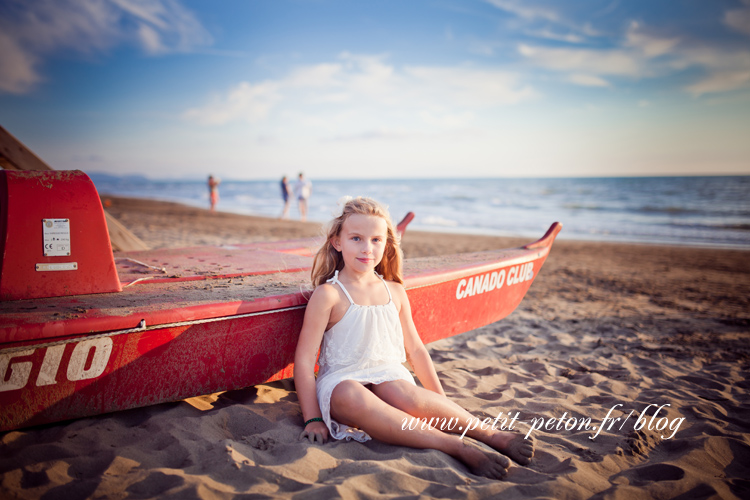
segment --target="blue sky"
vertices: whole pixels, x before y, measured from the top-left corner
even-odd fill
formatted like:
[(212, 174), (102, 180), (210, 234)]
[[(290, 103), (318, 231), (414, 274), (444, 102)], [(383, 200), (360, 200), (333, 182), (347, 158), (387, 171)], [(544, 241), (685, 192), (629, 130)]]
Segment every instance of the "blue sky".
[(6, 0), (0, 3), (0, 123), (56, 169), (198, 179), (210, 172), (226, 179), (268, 179), (305, 171), (310, 178), (576, 176), (750, 174), (750, 0), (618, 0), (562, 2), (530, 0), (293, 1), (285, 0)]

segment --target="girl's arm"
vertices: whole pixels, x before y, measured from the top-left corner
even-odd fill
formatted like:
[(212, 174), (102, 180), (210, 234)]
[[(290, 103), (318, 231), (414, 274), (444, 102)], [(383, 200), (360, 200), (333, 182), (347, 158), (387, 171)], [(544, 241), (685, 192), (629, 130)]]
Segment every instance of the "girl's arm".
[[(331, 286), (323, 285), (316, 288), (307, 304), (304, 319), (295, 354), (294, 369), (294, 381), (304, 421), (322, 416), (317, 398), (314, 370), (318, 351), (327, 325), (333, 305), (338, 297), (335, 290)], [(329, 434), (326, 426), (323, 422), (317, 421), (306, 425), (299, 439), (307, 438), (312, 442), (325, 442)]]
[(424, 388), (445, 396), (445, 393), (439, 380), (431, 358), (418, 333), (413, 321), (410, 304), (405, 290), (402, 285), (395, 283), (391, 283), (400, 307), (399, 314), (404, 337), (404, 343), (407, 359)]

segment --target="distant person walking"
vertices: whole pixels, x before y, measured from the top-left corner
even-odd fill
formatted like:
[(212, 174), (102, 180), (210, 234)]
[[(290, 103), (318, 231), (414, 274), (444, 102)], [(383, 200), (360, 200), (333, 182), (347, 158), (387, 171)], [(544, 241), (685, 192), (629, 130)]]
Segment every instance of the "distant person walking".
[(208, 184), (210, 204), (210, 211), (213, 212), (215, 211), (215, 207), (219, 200), (219, 196), (218, 187), (221, 181), (217, 178), (215, 178), (211, 175), (209, 175), (208, 180)]
[(300, 217), (301, 221), (306, 221), (308, 210), (308, 200), (312, 191), (312, 184), (309, 180), (305, 179), (303, 173), (300, 172), (295, 187), (295, 193), (297, 197), (299, 205)]
[(284, 203), (283, 213), (282, 214), (281, 219), (287, 219), (289, 215), (290, 199), (291, 194), (292, 196), (292, 190), (288, 182), (287, 176), (283, 176), (280, 184), (281, 188), (281, 192)]

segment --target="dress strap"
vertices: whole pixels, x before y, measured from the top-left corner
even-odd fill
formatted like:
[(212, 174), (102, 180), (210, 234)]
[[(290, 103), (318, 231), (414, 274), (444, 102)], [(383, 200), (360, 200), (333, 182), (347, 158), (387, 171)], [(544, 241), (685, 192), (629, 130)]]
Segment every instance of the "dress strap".
[(387, 284), (382, 275), (381, 275), (376, 272), (375, 274), (380, 278), (384, 285), (388, 293), (389, 297), (389, 301), (392, 301), (392, 296), (390, 290), (390, 289)]
[(338, 285), (345, 294), (351, 304), (355, 304), (348, 292), (344, 286), (340, 281), (338, 278), (339, 271), (335, 270), (334, 276), (331, 279), (327, 280), (327, 283), (335, 284), (339, 284)]

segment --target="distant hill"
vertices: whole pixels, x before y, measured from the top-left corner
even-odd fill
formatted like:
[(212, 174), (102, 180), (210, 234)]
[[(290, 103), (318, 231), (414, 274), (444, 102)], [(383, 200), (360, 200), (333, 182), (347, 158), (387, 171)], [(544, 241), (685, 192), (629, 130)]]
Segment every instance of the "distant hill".
[(118, 182), (125, 181), (137, 183), (142, 182), (149, 182), (148, 178), (142, 175), (133, 175), (119, 176), (106, 173), (92, 172), (85, 172), (91, 179), (94, 184), (99, 184), (113, 182)]

